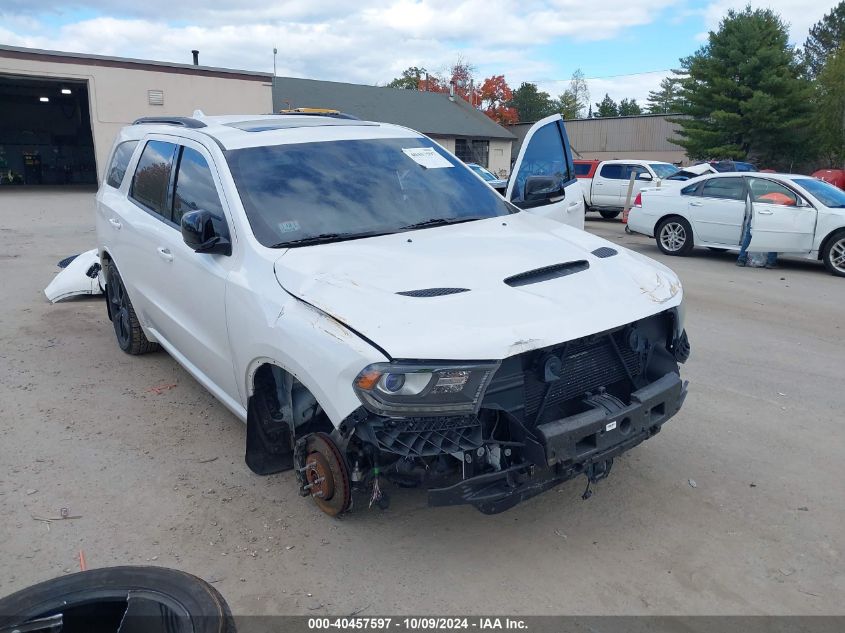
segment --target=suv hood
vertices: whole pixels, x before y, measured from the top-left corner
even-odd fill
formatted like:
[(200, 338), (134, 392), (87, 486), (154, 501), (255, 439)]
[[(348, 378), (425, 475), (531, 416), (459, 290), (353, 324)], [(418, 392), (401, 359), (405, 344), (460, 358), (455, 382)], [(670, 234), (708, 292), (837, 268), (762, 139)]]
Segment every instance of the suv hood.
[[(275, 261), (275, 275), (285, 291), (326, 313), (377, 344), (393, 359), (462, 360), (495, 360), (613, 328), (679, 305), (683, 293), (677, 275), (661, 264), (588, 233), (524, 212), (509, 216), (343, 242), (288, 249)], [(523, 273), (570, 262), (587, 262), (571, 266), (572, 274), (521, 285), (508, 285), (504, 279)], [(461, 292), (436, 296), (412, 296), (397, 294), (429, 289), (468, 289)], [(619, 254), (602, 259), (591, 252), (602, 247), (614, 248)]]

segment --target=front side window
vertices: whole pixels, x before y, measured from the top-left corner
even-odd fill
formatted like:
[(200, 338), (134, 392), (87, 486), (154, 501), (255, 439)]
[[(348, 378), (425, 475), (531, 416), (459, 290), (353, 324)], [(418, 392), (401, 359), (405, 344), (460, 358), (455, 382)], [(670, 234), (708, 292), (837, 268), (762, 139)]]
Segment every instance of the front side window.
[(171, 168), (176, 146), (171, 143), (153, 140), (147, 142), (139, 159), (133, 179), (130, 193), (130, 197), (149, 210), (169, 220), (168, 193)]
[(425, 137), (335, 141), (265, 146), (226, 151), (226, 157), (253, 232), (258, 242), (268, 247), (282, 247), (410, 230), (421, 223), (428, 225), (445, 224), (507, 215), (515, 211), (501, 196), (482, 182), (453, 157)]
[(210, 212), (220, 218), (224, 217), (222, 207), (211, 171), (204, 157), (197, 151), (188, 147), (184, 147), (182, 152), (176, 177), (173, 205), (173, 222), (179, 224), (185, 212), (202, 209)]
[(530, 176), (549, 176), (555, 178), (561, 189), (570, 179), (569, 161), (562, 136), (557, 121), (553, 121), (539, 128), (530, 138), (517, 173), (511, 198), (513, 202), (522, 202), (525, 182)]
[(139, 141), (133, 140), (120, 143), (115, 150), (107, 174), (107, 184), (115, 188), (119, 188), (122, 182), (130, 160)]
[(757, 178), (748, 178), (748, 183), (752, 198), (752, 202), (758, 203), (779, 205), (780, 206), (796, 206), (798, 199), (796, 194), (782, 184), (767, 179)]
[(733, 178), (713, 178), (708, 180), (704, 183), (701, 195), (705, 197), (735, 200), (745, 200), (745, 187), (742, 178), (735, 177)]

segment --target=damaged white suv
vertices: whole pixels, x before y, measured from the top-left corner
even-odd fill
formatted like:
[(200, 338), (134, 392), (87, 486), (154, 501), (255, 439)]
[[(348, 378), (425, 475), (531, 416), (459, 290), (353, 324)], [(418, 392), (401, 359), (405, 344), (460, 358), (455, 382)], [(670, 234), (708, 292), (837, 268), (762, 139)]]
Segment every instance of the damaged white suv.
[(677, 366), (689, 356), (679, 279), (665, 266), (575, 228), (583, 223), (582, 200), (560, 116), (540, 121), (525, 138), (505, 199), (439, 145), (410, 129), (338, 116), (290, 115), (195, 117), (143, 120), (120, 131), (97, 203), (97, 234), (109, 314), (120, 348), (133, 355), (162, 347), (246, 424), (246, 464), (259, 475), (294, 468), (301, 492), (332, 516), (350, 509), (354, 498), (386, 505), (385, 483), (427, 488), (430, 505), (472, 504), (484, 512), (496, 513), (578, 474), (593, 482), (608, 475), (613, 458), (653, 435), (679, 410), (687, 392)]

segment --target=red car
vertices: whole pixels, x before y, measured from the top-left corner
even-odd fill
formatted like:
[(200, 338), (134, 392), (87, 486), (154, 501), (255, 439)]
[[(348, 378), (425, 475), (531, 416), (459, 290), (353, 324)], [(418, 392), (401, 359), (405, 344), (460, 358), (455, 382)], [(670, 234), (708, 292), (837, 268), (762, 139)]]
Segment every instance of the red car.
[(829, 183), (841, 189), (845, 190), (845, 170), (839, 169), (821, 169), (813, 173), (812, 177), (816, 178)]

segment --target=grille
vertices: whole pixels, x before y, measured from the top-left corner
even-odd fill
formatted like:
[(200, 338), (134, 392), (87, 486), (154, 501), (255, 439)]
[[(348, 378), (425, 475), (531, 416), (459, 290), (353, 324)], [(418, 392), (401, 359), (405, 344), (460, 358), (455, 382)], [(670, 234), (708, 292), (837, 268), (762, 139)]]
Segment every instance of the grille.
[(455, 418), (447, 417), (445, 418), (415, 418), (407, 420), (388, 421), (381, 425), (373, 424), (372, 429), (381, 450), (407, 457), (421, 457), (476, 449), (482, 445), (481, 423), (476, 417)]
[[(545, 399), (545, 407), (552, 406), (569, 400), (601, 386), (606, 386), (641, 372), (639, 355), (618, 339), (622, 334), (618, 332), (613, 334), (607, 334), (595, 339), (583, 339), (547, 351), (562, 358), (561, 379), (548, 383), (542, 380), (543, 368), (531, 367), (524, 372), (524, 397), (525, 415), (527, 420), (533, 419), (537, 414)], [(546, 358), (545, 353), (540, 359)], [(615, 341), (610, 337), (616, 337)]]
[(525, 272), (506, 278), (503, 282), (512, 287), (517, 287), (541, 282), (577, 273), (589, 269), (589, 263), (583, 259), (569, 262), (553, 265)]
[(606, 258), (614, 256), (618, 254), (618, 251), (612, 248), (608, 247), (600, 247), (591, 252), (593, 255), (599, 258)]
[(460, 293), (470, 291), (466, 288), (430, 288), (424, 289), (397, 292), (396, 294), (405, 296), (418, 297), (434, 297)]

